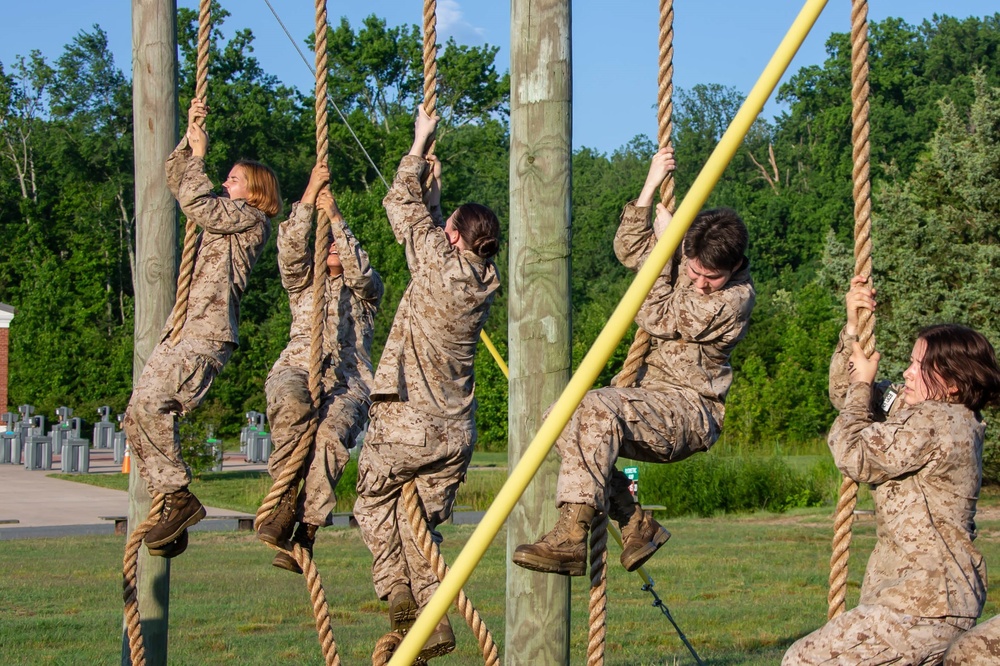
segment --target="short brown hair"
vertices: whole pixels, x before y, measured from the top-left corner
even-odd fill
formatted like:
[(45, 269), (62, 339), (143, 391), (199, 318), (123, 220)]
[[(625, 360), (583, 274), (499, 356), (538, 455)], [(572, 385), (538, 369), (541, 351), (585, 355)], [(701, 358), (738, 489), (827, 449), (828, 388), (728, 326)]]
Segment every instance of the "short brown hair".
[(993, 346), (983, 335), (972, 329), (958, 324), (939, 324), (923, 328), (918, 335), (918, 339), (923, 339), (927, 346), (921, 365), (924, 382), (935, 395), (948, 397), (947, 387), (952, 384), (958, 389), (953, 399), (977, 413), (1000, 396), (1000, 369)]
[(269, 217), (275, 217), (282, 209), (282, 202), (278, 180), (273, 170), (265, 164), (256, 161), (243, 159), (236, 162), (236, 166), (242, 167), (246, 175), (248, 195), (247, 202), (262, 211)]
[(466, 246), (478, 256), (485, 259), (491, 258), (497, 254), (500, 248), (500, 223), (494, 212), (486, 206), (476, 203), (467, 203), (458, 207), (453, 214), (452, 223), (460, 235)]
[(736, 211), (729, 208), (717, 208), (703, 211), (696, 216), (685, 235), (683, 241), (683, 252), (686, 257), (696, 259), (708, 269), (724, 271), (735, 271), (744, 261), (748, 245), (748, 232), (745, 224)]

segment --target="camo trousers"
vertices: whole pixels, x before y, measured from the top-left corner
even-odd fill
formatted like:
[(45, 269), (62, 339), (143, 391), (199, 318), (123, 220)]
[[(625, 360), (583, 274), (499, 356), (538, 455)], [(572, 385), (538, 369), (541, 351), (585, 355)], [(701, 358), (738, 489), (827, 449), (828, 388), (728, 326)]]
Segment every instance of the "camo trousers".
[(882, 606), (871, 604), (859, 606), (838, 616), (819, 629), (794, 643), (784, 656), (782, 666), (842, 665), (847, 666), (876, 666), (886, 664), (900, 666), (940, 664), (945, 651), (954, 638), (972, 626), (975, 621), (970, 618), (925, 618), (899, 613)]
[(401, 495), (403, 484), (414, 481), (427, 523), (432, 531), (451, 516), (458, 487), (465, 478), (476, 436), (474, 421), (470, 419), (446, 419), (422, 413), (399, 402), (375, 402), (371, 409), (371, 424), (359, 458), (358, 497), (354, 510), (363, 538), (373, 556), (373, 581), (378, 597), (386, 599), (394, 585), (408, 583), (419, 606), (424, 606), (438, 587), (438, 580), (415, 538)]
[(182, 459), (177, 421), (177, 417), (188, 413), (200, 404), (212, 383), (235, 349), (235, 344), (228, 342), (183, 338), (174, 346), (167, 340), (162, 341), (151, 354), (133, 391), (123, 422), (123, 427), (131, 455), (137, 461), (139, 474), (147, 483), (150, 494), (170, 493), (188, 485), (191, 479), (190, 470)]
[[(319, 415), (320, 420), (313, 444), (303, 464), (306, 468), (303, 490), (299, 493), (296, 520), (316, 525), (325, 525), (336, 502), (335, 488), (349, 460), (349, 448), (353, 446), (363, 424), (364, 406), (350, 395), (342, 394), (324, 398)], [(272, 478), (278, 479), (300, 440), (306, 435), (313, 411), (311, 398), (308, 388), (308, 371), (297, 366), (274, 365), (264, 385), (267, 398), (267, 415), (270, 426), (273, 449), (268, 461), (268, 470)]]

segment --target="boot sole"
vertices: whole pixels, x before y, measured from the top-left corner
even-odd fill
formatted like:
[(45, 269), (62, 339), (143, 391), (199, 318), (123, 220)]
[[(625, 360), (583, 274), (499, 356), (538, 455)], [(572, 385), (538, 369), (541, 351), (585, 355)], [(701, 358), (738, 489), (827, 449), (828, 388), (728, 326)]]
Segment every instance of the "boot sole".
[(152, 542), (145, 540), (147, 548), (158, 549), (178, 539), (183, 531), (199, 522), (206, 517), (207, 513), (203, 505), (198, 510), (172, 533), (165, 537)]
[(624, 552), (622, 553), (621, 562), (626, 571), (633, 572), (641, 566), (651, 558), (661, 546), (665, 544), (670, 537), (670, 533), (664, 528), (661, 525), (650, 541), (643, 547), (633, 553), (630, 557), (626, 558)]
[(302, 570), (294, 559), (294, 558), (287, 554), (280, 551), (272, 560), (272, 566), (289, 571), (296, 574), (303, 574)]
[(431, 644), (425, 646), (419, 654), (418, 658), (426, 661), (436, 657), (444, 656), (455, 650), (456, 646), (456, 641), (453, 632), (448, 632), (438, 636), (432, 635), (427, 641)]
[(516, 551), (511, 560), (516, 564), (524, 568), (545, 573), (552, 573), (567, 576), (577, 577), (586, 575), (586, 562), (565, 562), (553, 560), (522, 552)]
[(454, 651), (457, 644), (453, 641), (449, 643), (442, 643), (425, 649), (421, 651), (418, 658), (426, 661), (436, 657), (444, 656)]
[(275, 534), (263, 531), (257, 531), (257, 538), (261, 541), (267, 544), (287, 549), (289, 547), (292, 535), (290, 531), (285, 539), (279, 534)]
[(411, 598), (404, 603), (401, 603), (390, 609), (390, 623), (392, 631), (397, 631), (404, 635), (408, 632), (415, 622), (418, 614), (418, 607), (415, 601)]
[(180, 555), (187, 550), (189, 540), (187, 531), (185, 529), (176, 540), (166, 545), (159, 548), (147, 548), (149, 555), (171, 559)]

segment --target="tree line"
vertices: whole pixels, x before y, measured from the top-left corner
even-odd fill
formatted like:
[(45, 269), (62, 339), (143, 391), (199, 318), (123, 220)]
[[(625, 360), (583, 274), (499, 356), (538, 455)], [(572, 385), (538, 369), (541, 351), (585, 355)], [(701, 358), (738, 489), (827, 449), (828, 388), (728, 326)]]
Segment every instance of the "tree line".
[[(108, 51), (106, 34), (96, 26), (80, 33), (53, 61), (34, 51), (0, 67), (0, 299), (17, 308), (10, 336), (10, 400), (49, 412), (66, 403), (84, 415), (104, 403), (122, 411), (130, 395), (135, 260), (130, 82)], [(972, 325), (1000, 344), (1000, 297), (992, 282), (1000, 223), (1000, 14), (979, 18), (936, 17), (916, 26), (891, 18), (871, 25), (871, 94), (874, 278), (879, 292), (876, 335), (886, 377), (900, 377), (917, 328), (946, 319)], [(750, 261), (759, 296), (749, 335), (734, 353), (735, 377), (721, 450), (772, 451), (823, 437), (835, 415), (826, 396), (826, 369), (843, 317), (842, 295), (853, 269), (849, 35), (836, 32), (828, 38), (825, 63), (802, 68), (778, 92), (788, 110), (772, 121), (758, 120), (707, 202), (738, 209), (751, 231)], [(385, 280), (387, 294), (376, 322), (376, 359), (408, 277), (403, 253), (393, 238), (380, 203), (399, 158), (410, 144), (413, 113), (422, 96), (421, 34), (416, 26), (392, 26), (372, 15), (356, 27), (343, 19), (329, 27), (330, 93), (371, 157), (369, 163), (344, 124), (334, 119), (329, 127), (332, 186), (346, 218)], [(210, 65), (207, 173), (218, 182), (237, 158), (261, 159), (277, 170), (287, 206), (301, 194), (315, 157), (312, 92), (290, 88), (262, 70), (252, 53), (253, 35), (245, 29), (224, 40), (219, 28), (227, 13), (217, 7)], [(508, 75), (495, 69), (496, 47), (462, 45), (450, 40), (441, 48), (438, 152), (445, 165), (444, 207), (475, 199), (508, 218)], [(573, 355), (578, 363), (631, 280), (610, 251), (621, 207), (639, 192), (655, 144), (645, 135), (608, 154), (581, 147), (573, 155), (572, 247)], [(287, 340), (290, 315), (278, 275), (273, 235), (253, 273), (242, 307), (241, 346), (187, 426), (197, 432), (210, 423), (224, 436), (236, 434), (244, 411), (264, 408), (263, 379)], [(742, 91), (706, 82), (676, 93), (674, 126), (678, 196), (684, 194), (742, 101)], [(484, 348), (477, 359), (480, 442), (485, 448), (504, 449), (507, 435), (507, 384)], [(183, 109), (193, 94), (197, 19), (193, 10), (178, 9), (179, 97)], [(506, 294), (503, 288), (485, 329), (506, 355)], [(598, 381), (607, 384), (628, 353), (625, 339)], [(505, 275), (508, 255), (502, 251), (497, 264)]]

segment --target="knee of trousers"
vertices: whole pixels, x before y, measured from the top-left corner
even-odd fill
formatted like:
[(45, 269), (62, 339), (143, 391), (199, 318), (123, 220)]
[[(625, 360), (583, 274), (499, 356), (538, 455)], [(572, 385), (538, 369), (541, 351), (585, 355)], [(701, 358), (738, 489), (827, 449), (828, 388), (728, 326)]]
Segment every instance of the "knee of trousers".
[(272, 429), (290, 428), (298, 424), (307, 424), (313, 411), (311, 399), (308, 392), (293, 389), (288, 391), (283, 391), (268, 401), (267, 416)]
[[(603, 433), (609, 432), (618, 428), (618, 416), (598, 393), (591, 391), (586, 394), (555, 443), (556, 448), (562, 456), (564, 449), (578, 438), (584, 438), (588, 440), (599, 439), (605, 439)], [(596, 436), (602, 433), (601, 437)]]

